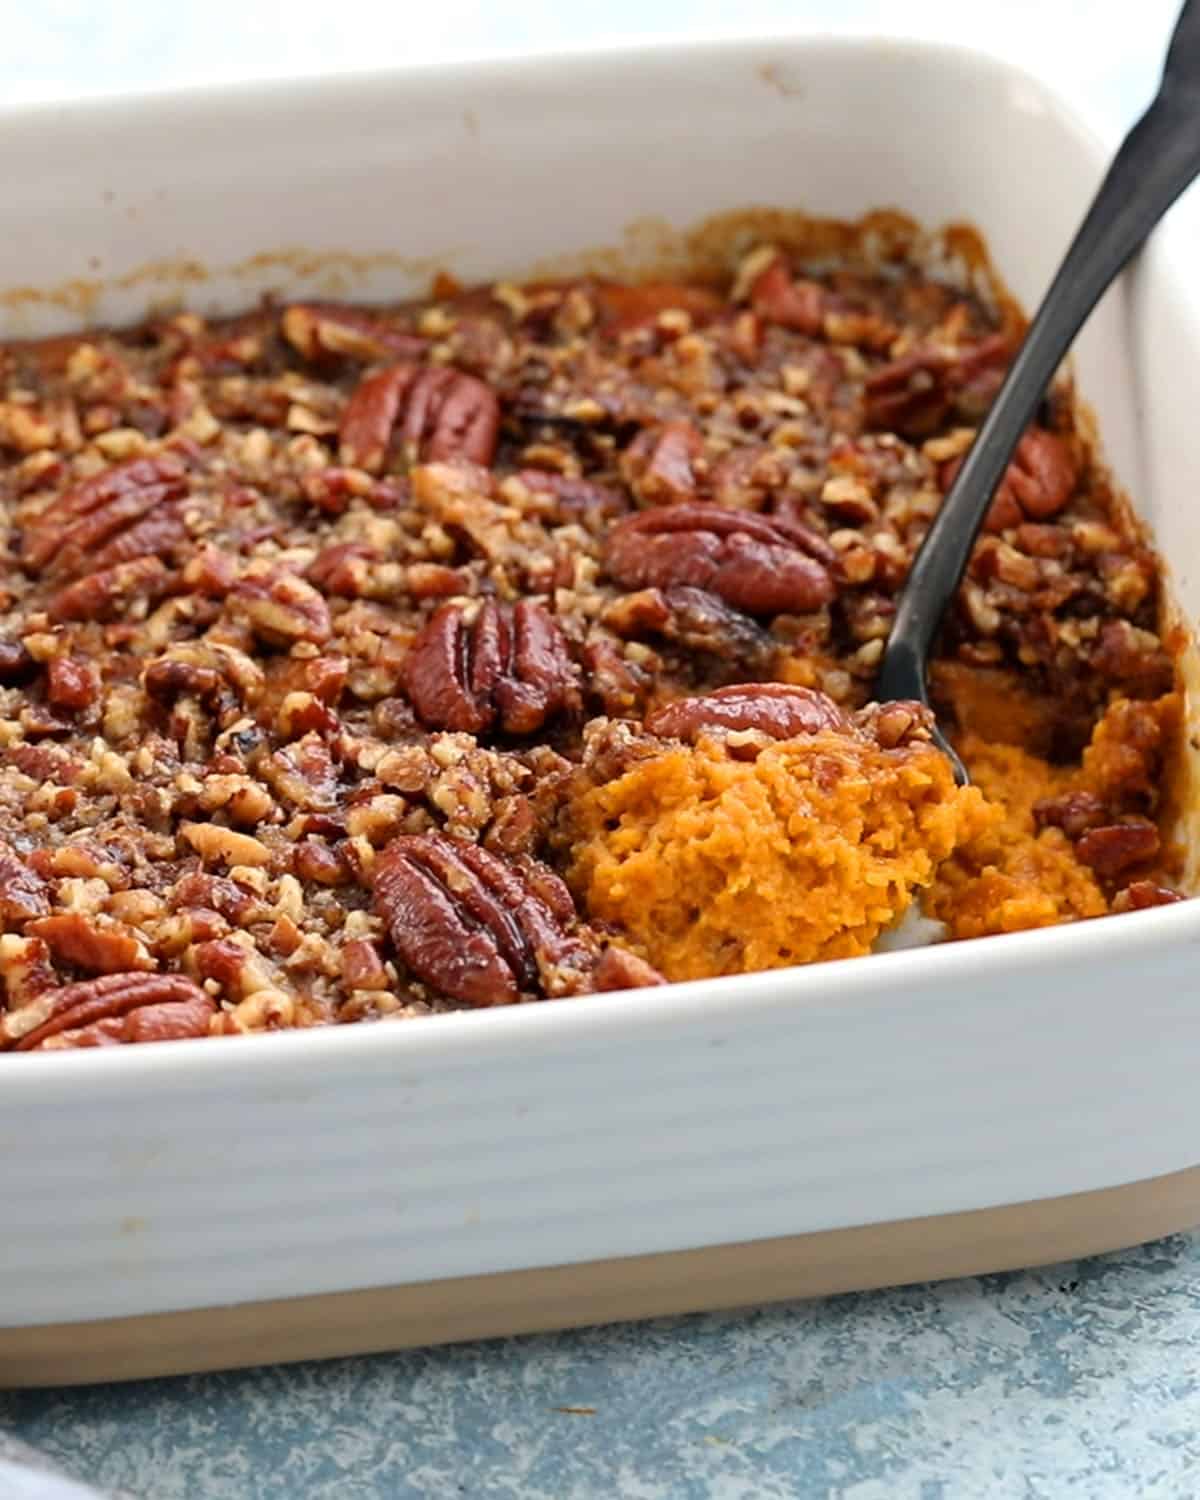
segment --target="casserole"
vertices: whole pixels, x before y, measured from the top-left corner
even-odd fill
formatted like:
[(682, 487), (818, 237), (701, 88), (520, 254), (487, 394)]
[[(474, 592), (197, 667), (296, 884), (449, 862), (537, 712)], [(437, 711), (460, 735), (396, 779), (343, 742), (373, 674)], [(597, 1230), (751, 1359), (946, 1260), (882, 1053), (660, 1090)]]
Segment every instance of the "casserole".
[[(1200, 919), (1186, 903), (1127, 917), (937, 949), (503, 1012), (432, 1017), (415, 1027), (369, 1027), (65, 1057), (30, 1056), (0, 1079), (5, 1255), (0, 1378), (19, 1382), (128, 1376), (545, 1327), (1000, 1267), (1126, 1244), (1200, 1219), (1189, 1054), (1199, 1031), (1186, 984)], [(207, 314), (244, 305), (257, 291), (381, 298), (419, 291), (441, 267), (466, 280), (588, 264), (637, 266), (684, 253), (688, 228), (720, 211), (776, 203), (845, 219), (893, 203), (929, 225), (963, 218), (979, 226), (1015, 295), (1034, 303), (1102, 168), (1101, 154), (1039, 86), (973, 55), (902, 44), (787, 41), (413, 71), (407, 75), (22, 112), (5, 129), (11, 224), (0, 332), (20, 337), (133, 318), (172, 296)], [(1191, 301), (1172, 266), (1170, 225), (1080, 338), (1076, 367), (1116, 476), (1142, 504), (1188, 618), (1200, 608), (1200, 583), (1186, 569), (1193, 470), (1181, 372), (1196, 355)], [(586, 159), (588, 191), (563, 215), (561, 181)], [(693, 133), (695, 99), (705, 100), (705, 134)]]

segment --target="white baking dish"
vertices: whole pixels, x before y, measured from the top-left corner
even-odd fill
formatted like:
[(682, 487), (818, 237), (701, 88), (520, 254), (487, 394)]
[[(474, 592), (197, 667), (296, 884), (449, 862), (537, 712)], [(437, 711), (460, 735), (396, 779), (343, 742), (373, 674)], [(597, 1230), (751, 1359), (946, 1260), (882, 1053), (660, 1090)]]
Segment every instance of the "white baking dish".
[[(0, 1081), (0, 1379), (21, 1382), (146, 1373), (578, 1322), (1007, 1265), (1126, 1243), (1199, 1220), (1200, 1098), (1193, 1080), (1200, 1049), (1200, 903), (1086, 925), (657, 991), (334, 1031), (3, 1059)], [(771, 203), (842, 217), (896, 204), (929, 224), (965, 218), (985, 231), (1004, 276), (1026, 304), (1036, 301), (1103, 168), (1101, 151), (1041, 85), (975, 54), (921, 45), (790, 40), (557, 58), (24, 111), (0, 121), (5, 208), (0, 285), (19, 289), (0, 303), (3, 333), (33, 334), (133, 315), (172, 293), (204, 311), (243, 304), (264, 287), (379, 297), (424, 288), (434, 265), (468, 278), (526, 271), (547, 257), (606, 245), (659, 252), (677, 230), (718, 211)], [(1191, 393), (1200, 385), (1198, 294), (1176, 267), (1170, 224), (1080, 339), (1077, 370), (1115, 468), (1155, 528), (1186, 617), (1200, 616), (1200, 464)]]

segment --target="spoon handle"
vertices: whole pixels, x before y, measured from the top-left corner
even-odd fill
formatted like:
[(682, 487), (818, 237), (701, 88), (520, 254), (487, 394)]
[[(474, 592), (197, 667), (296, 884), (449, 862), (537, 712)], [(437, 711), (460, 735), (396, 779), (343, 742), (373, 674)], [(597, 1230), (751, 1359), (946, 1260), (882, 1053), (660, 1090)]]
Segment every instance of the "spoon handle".
[(1174, 201), (1200, 172), (1200, 2), (1187, 0), (1176, 24), (1157, 95), (1123, 141), (1037, 313), (1000, 390), (910, 569), (877, 683), (877, 696), (882, 702), (898, 698), (927, 700), (925, 667), (943, 615), (960, 582), (987, 510), (1016, 446), (1074, 338), (1106, 289)]

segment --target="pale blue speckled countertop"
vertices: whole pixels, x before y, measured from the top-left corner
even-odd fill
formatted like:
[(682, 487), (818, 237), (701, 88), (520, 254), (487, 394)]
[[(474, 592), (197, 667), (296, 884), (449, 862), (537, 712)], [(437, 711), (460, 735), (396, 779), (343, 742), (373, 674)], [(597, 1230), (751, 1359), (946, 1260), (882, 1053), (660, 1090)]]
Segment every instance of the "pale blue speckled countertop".
[[(526, 1500), (751, 1500), (836, 1496), (846, 1500), (974, 1500), (978, 1497), (1193, 1497), (1200, 1493), (1200, 1237), (1192, 1235), (1073, 1265), (770, 1309), (294, 1367), (103, 1388), (0, 1394), (0, 1427), (41, 1448), (77, 1478), (137, 1500), (388, 1500), (493, 1497)], [(481, 0), (444, 0), (420, 14), (363, 0), (220, 0), (166, 7), (139, 0), (101, 8), (88, 0), (44, 0), (5, 12), (0, 102), (209, 79), (378, 66), (395, 59), (581, 43), (606, 36), (729, 29), (731, 8), (717, 0), (617, 0), (585, 16), (557, 0), (494, 7)], [(742, 0), (733, 13), (742, 31), (887, 29), (977, 43), (1048, 76), (1113, 139), (1147, 96), (1177, 0), (1014, 0), (990, 8), (939, 0), (789, 0)]]

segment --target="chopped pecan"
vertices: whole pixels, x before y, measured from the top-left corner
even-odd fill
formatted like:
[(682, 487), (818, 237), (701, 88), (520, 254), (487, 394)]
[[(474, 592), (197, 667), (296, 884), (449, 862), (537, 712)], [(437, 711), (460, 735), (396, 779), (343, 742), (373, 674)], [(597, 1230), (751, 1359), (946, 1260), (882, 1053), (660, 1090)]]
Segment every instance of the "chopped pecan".
[(303, 357), (314, 361), (330, 356), (370, 361), (392, 358), (418, 359), (428, 346), (428, 341), (418, 335), (393, 328), (379, 318), (359, 309), (310, 303), (297, 303), (286, 308), (281, 317), (281, 331), (288, 341)]
[(593, 296), (599, 307), (606, 331), (618, 333), (653, 323), (664, 312), (685, 312), (693, 324), (704, 324), (721, 311), (721, 299), (714, 292), (702, 287), (669, 282), (644, 282), (633, 286), (610, 283), (601, 284), (594, 289)]
[(399, 363), (365, 377), (354, 390), (343, 413), (339, 434), (341, 462), (374, 473), (382, 472), (397, 425), (411, 462), (437, 462), (459, 458), (487, 467), (494, 456), (499, 428), (499, 404), (494, 392), (484, 381), (447, 366), (423, 367)]
[(132, 459), (101, 472), (66, 491), (27, 526), (22, 536), (21, 559), (28, 569), (58, 577), (76, 577), (88, 570), (102, 571), (141, 556), (156, 555), (164, 547), (163, 534), (177, 535), (169, 526), (166, 533), (142, 525), (158, 507), (183, 495), (186, 487), (184, 462), (172, 453)]
[(1007, 337), (998, 333), (954, 352), (932, 347), (920, 347), (872, 372), (864, 385), (864, 419), (868, 428), (899, 433), (911, 438), (929, 436), (943, 423), (953, 407), (966, 397), (966, 408), (974, 414), (981, 382), (986, 382), (989, 391), (1006, 364), (1010, 350)]
[(21, 641), (0, 640), (0, 687), (20, 684), (26, 682), (36, 675), (39, 666)]
[(648, 675), (642, 667), (623, 658), (608, 640), (598, 639), (585, 645), (581, 654), (585, 688), (590, 704), (594, 699), (604, 713), (617, 717), (626, 717), (638, 712), (649, 690)]
[(680, 585), (666, 589), (647, 589), (618, 597), (602, 614), (603, 623), (617, 634), (632, 639), (657, 636), (689, 649), (748, 666), (763, 664), (776, 648), (769, 635), (746, 615), (726, 604), (721, 598), (702, 589)]
[(667, 983), (663, 975), (644, 960), (625, 949), (611, 944), (604, 951), (595, 970), (594, 985), (598, 992), (620, 991), (660, 985)]
[(346, 862), (339, 853), (318, 839), (309, 837), (302, 840), (294, 846), (292, 861), (294, 872), (299, 878), (310, 880), (322, 885), (337, 886), (349, 883), (350, 872)]
[(510, 611), (490, 601), (483, 604), (469, 624), (463, 606), (448, 603), (439, 607), (413, 643), (404, 667), (404, 685), (420, 719), (429, 726), (478, 734), (496, 727), (508, 734), (529, 734), (557, 716), (573, 713), (579, 706), (577, 674), (559, 624), (541, 604), (522, 599)]
[(1090, 829), (1081, 836), (1076, 844), (1077, 856), (1103, 878), (1111, 878), (1154, 858), (1160, 850), (1160, 836), (1157, 827), (1146, 819), (1107, 825)]
[(699, 697), (678, 699), (655, 710), (646, 718), (646, 729), (657, 736), (693, 741), (704, 730), (757, 731), (779, 740), (831, 730), (846, 730), (848, 720), (837, 705), (825, 694), (801, 686), (776, 683), (733, 684)]
[(1112, 904), (1112, 911), (1116, 913), (1150, 908), (1180, 902), (1186, 898), (1178, 892), (1148, 880), (1134, 882), (1118, 893)]
[(883, 703), (871, 702), (851, 716), (855, 727), (867, 734), (883, 749), (893, 749), (920, 741), (927, 742), (931, 739), (935, 718), (931, 709), (921, 703), (910, 700), (895, 700)]
[(1086, 790), (1079, 789), (1067, 792), (1052, 798), (1042, 799), (1035, 803), (1032, 810), (1035, 824), (1038, 828), (1051, 826), (1058, 827), (1072, 840), (1079, 839), (1090, 830), (1101, 827), (1111, 815), (1100, 798)]
[[(515, 1003), (523, 996), (552, 995), (577, 987), (591, 956), (584, 943), (565, 932), (564, 889), (556, 876), (531, 864), (522, 870), (473, 844), (439, 835), (401, 836), (393, 840), (375, 862), (374, 909), (385, 922), (394, 947), (409, 970), (433, 989), (463, 1003), (478, 1007)], [(536, 883), (554, 881), (553, 905)]]
[(329, 608), (320, 592), (296, 573), (282, 566), (271, 566), (258, 571), (248, 571), (238, 581), (231, 595), (236, 608), (245, 618), (257, 635), (270, 643), (287, 644), (297, 641), (307, 641), (322, 645), (333, 634)]
[(515, 476), (521, 485), (539, 495), (552, 495), (557, 508), (565, 519), (576, 519), (586, 524), (610, 521), (628, 513), (630, 505), (626, 496), (616, 487), (594, 481), (536, 469), (523, 469)]
[(57, 960), (91, 972), (106, 974), (150, 967), (151, 963), (144, 946), (133, 930), (111, 919), (97, 918), (78, 912), (61, 912), (28, 923), (26, 932), (44, 941)]
[(1101, 627), (1098, 640), (1092, 654), (1092, 664), (1103, 678), (1119, 683), (1135, 698), (1153, 698), (1171, 690), (1174, 682), (1175, 663), (1156, 636), (1123, 619), (1106, 621)]
[(646, 506), (678, 504), (696, 499), (697, 484), (694, 463), (704, 452), (703, 439), (698, 429), (688, 420), (675, 420), (660, 427), (643, 429), (620, 457), (622, 474), (639, 501)]
[(47, 681), (46, 692), (47, 700), (54, 708), (71, 712), (81, 711), (91, 706), (98, 700), (100, 684), (99, 676), (94, 667), (87, 663), (68, 657), (59, 657), (51, 660), (47, 668)]
[(181, 696), (192, 696), (203, 702), (210, 702), (216, 699), (223, 685), (223, 678), (216, 668), (164, 655), (147, 665), (142, 678), (143, 687), (149, 696), (163, 703), (172, 703)]
[(201, 823), (182, 821), (179, 825), (179, 834), (206, 862), (224, 864), (229, 867), (242, 866), (256, 867), (268, 865), (271, 861), (270, 850), (258, 839), (214, 823)]
[[(51, 962), (48, 948), (40, 939), (22, 936), (9, 932), (0, 932), (0, 992), (3, 1002), (0, 1006), (0, 1046), (40, 1024), (46, 1017), (45, 1013), (29, 1009), (32, 1002), (59, 986), (60, 979)], [(14, 1016), (23, 1011), (29, 1024), (14, 1026)], [(2, 1013), (6, 1010), (11, 1014), (7, 1017)]]
[(345, 942), (341, 951), (343, 984), (349, 989), (388, 989), (391, 983), (376, 944), (366, 939), (356, 939)]
[[(70, 984), (54, 993), (50, 1017), (16, 1042), (16, 1050), (34, 1050), (62, 1036), (58, 1045), (89, 1045), (101, 1040), (124, 1042), (163, 1040), (207, 1035), (215, 1007), (210, 997), (191, 980), (181, 975), (136, 972), (111, 974)], [(88, 1037), (86, 1032), (100, 1023), (111, 1023), (122, 1018), (123, 1025)]]
[(52, 620), (59, 622), (110, 618), (135, 601), (151, 600), (165, 592), (170, 582), (170, 576), (160, 558), (147, 556), (88, 574), (55, 593), (49, 601), (48, 612)]
[(46, 916), (50, 910), (47, 887), (43, 879), (14, 853), (0, 846), (0, 930), (9, 931), (31, 920)]
[(261, 763), (261, 774), (281, 799), (304, 811), (327, 812), (336, 807), (338, 776), (327, 747), (317, 734), (310, 732), (292, 744), (280, 748)]
[(811, 612), (832, 601), (836, 592), (831, 569), (836, 555), (819, 534), (793, 522), (701, 504), (682, 504), (640, 513), (618, 523), (608, 535), (605, 558), (608, 572), (622, 587), (634, 589), (683, 585), (704, 589), (751, 615)]
[(194, 908), (210, 909), (218, 913), (233, 926), (244, 926), (254, 917), (256, 898), (233, 881), (226, 878), (198, 872), (182, 878), (176, 885), (171, 896), (172, 910), (183, 910)]
[(789, 328), (811, 336), (820, 333), (824, 319), (827, 294), (819, 284), (810, 280), (793, 278), (783, 257), (778, 256), (756, 276), (750, 287), (750, 302), (752, 310), (765, 321)]
[(381, 555), (377, 548), (358, 542), (341, 542), (324, 548), (309, 566), (306, 575), (309, 580), (325, 593), (353, 598), (362, 597), (368, 593), (373, 564), (381, 562)]

